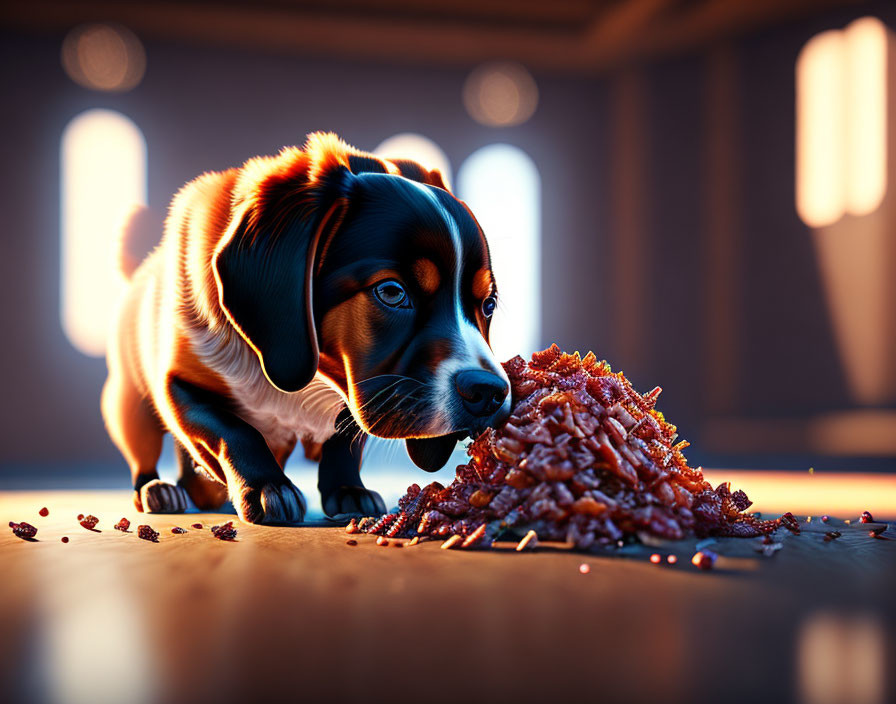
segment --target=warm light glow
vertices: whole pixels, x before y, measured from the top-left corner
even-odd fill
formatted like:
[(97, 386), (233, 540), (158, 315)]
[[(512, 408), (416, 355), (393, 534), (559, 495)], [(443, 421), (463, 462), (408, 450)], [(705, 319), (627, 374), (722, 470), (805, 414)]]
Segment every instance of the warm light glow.
[(836, 222), (846, 213), (864, 215), (874, 211), (880, 204), (886, 191), (886, 175), (887, 29), (878, 19), (868, 17), (855, 21), (844, 30), (823, 32), (809, 41), (800, 53), (796, 69), (796, 208), (802, 220), (811, 227), (821, 227)]
[(104, 24), (91, 24), (77, 27), (69, 32), (63, 43), (61, 59), (64, 69), (71, 79), (84, 87), (99, 91), (122, 92), (134, 88), (142, 80), (145, 70), (145, 52), (139, 39), (129, 30), (123, 26)]
[(845, 53), (842, 33), (830, 30), (816, 36), (803, 48), (797, 63), (797, 103), (796, 108), (797, 130), (797, 184), (796, 201), (798, 213), (805, 223), (813, 227), (818, 227), (835, 221), (841, 217), (845, 209), (845, 117), (843, 88), (844, 60)]
[(96, 109), (88, 111), (74, 118), (64, 131), (61, 148), (61, 313), (63, 329), (71, 342), (79, 351), (92, 356), (103, 356), (105, 348), (107, 332), (124, 280), (118, 268), (117, 247), (120, 229), (134, 205), (146, 204), (146, 145), (140, 129), (125, 116), (113, 111)]
[(867, 17), (852, 22), (844, 31), (846, 70), (846, 126), (847, 130), (846, 149), (847, 162), (846, 207), (848, 212), (854, 215), (863, 215), (875, 211), (885, 196), (887, 175), (887, 119), (886, 115), (887, 87), (887, 29), (877, 18)]
[(802, 626), (797, 645), (799, 687), (805, 704), (882, 704), (885, 699), (887, 666), (886, 662), (887, 644), (885, 634), (879, 622), (873, 616), (857, 614), (850, 616), (829, 612), (817, 612), (809, 616)]
[(476, 121), (489, 126), (508, 126), (520, 124), (529, 119), (536, 109), (538, 102), (538, 89), (533, 77), (522, 65), (512, 62), (495, 62), (482, 65), (472, 72), (465, 83), (463, 96), (465, 105), (469, 113)]
[(896, 475), (883, 474), (829, 473), (816, 471), (812, 474), (776, 471), (740, 470), (704, 470), (704, 476), (714, 487), (723, 482), (730, 482), (733, 489), (743, 489), (754, 503), (750, 510), (757, 510), (767, 514), (774, 515), (790, 511), (797, 515), (819, 515), (826, 514), (842, 518), (857, 518), (865, 510), (869, 510), (876, 518), (888, 520), (896, 517)]
[(525, 357), (540, 348), (541, 262), (541, 184), (537, 167), (526, 153), (512, 145), (494, 144), (480, 149), (467, 158), (458, 173), (458, 194), (469, 206), (481, 225), (488, 240), (494, 272), (497, 281), (499, 302), (491, 327), (491, 345), (497, 357), (502, 361), (519, 354)]
[(431, 170), (438, 170), (441, 174), (446, 185), (451, 188), (452, 174), (450, 163), (444, 151), (433, 141), (421, 135), (413, 133), (401, 133), (388, 138), (381, 143), (374, 151), (375, 154), (386, 159), (393, 158), (409, 159), (417, 162)]

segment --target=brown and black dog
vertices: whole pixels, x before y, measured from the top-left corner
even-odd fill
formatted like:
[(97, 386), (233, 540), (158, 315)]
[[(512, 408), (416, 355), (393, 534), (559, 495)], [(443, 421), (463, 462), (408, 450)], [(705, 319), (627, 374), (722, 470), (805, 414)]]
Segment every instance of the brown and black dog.
[[(185, 186), (173, 199), (160, 245), (133, 271), (108, 348), (108, 374), (101, 405), (109, 433), (131, 467), (137, 508), (149, 512), (180, 512), (188, 507), (187, 497), (201, 510), (216, 509), (229, 497), (242, 521), (290, 524), (304, 519), (305, 499), (282, 470), (298, 441), (320, 458), (319, 487), (326, 514), (377, 514), (386, 510), (379, 495), (363, 487), (358, 471), (366, 435), (406, 439), (408, 453), (418, 466), (431, 471), (443, 466), (458, 439), (495, 423), (509, 412), (508, 380), (488, 345), (489, 321), (497, 301), (486, 238), (469, 209), (449, 192), (439, 174), (409, 160), (384, 159), (353, 149), (333, 134), (313, 133), (302, 148), (285, 148), (276, 157), (259, 157), (226, 172), (204, 174)], [(180, 477), (176, 486), (159, 481), (156, 466), (166, 430), (175, 437)]]

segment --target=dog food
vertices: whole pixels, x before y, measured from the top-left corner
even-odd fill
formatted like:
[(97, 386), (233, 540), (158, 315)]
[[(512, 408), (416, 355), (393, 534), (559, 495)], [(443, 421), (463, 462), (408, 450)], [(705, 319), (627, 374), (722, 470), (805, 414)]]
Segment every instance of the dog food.
[(187, 533), (187, 530), (183, 528), (179, 527), (176, 526), (171, 529), (171, 533), (176, 534), (182, 534)]
[(47, 517), (49, 514), (49, 510), (47, 507), (43, 507), (38, 512), (41, 517)]
[(213, 526), (210, 530), (216, 539), (231, 541), (237, 537), (237, 530), (233, 525), (232, 521), (228, 521), (226, 524)]
[(131, 524), (128, 518), (122, 517), (118, 523), (113, 528), (122, 532), (128, 532)]
[(9, 526), (14, 534), (18, 537), (24, 540), (30, 540), (35, 538), (38, 529), (34, 526), (26, 522), (17, 523), (10, 521)]
[(62, 544), (63, 543), (67, 543), (69, 542), (69, 538), (67, 536), (63, 536), (61, 539)]
[(138, 538), (145, 540), (158, 543), (159, 533), (150, 526), (148, 525), (139, 525), (137, 531)]
[[(468, 448), (470, 462), (457, 468), (456, 478), (447, 488), (435, 482), (421, 489), (415, 483), (399, 501), (399, 512), (351, 523), (347, 530), (377, 534), (387, 538), (422, 536), (446, 540), (442, 547), (489, 547), (501, 534), (531, 532), (542, 540), (564, 541), (579, 549), (615, 546), (628, 539), (642, 538), (679, 539), (693, 535), (756, 537), (774, 532), (785, 519), (763, 520), (746, 512), (751, 503), (743, 491), (732, 491), (726, 482), (714, 488), (705, 480), (700, 468), (690, 468), (682, 452), (689, 443), (677, 440), (677, 430), (654, 408), (661, 388), (640, 395), (621, 372), (616, 372), (593, 355), (565, 354), (556, 345), (534, 354), (528, 364), (519, 356), (503, 364), (510, 380), (514, 405), (510, 418), (501, 428), (485, 430)], [(785, 527), (798, 533), (797, 521), (790, 515)]]
[(81, 515), (82, 516), (79, 520), (81, 526), (89, 530), (95, 530), (97, 523), (98, 525), (99, 520), (96, 516), (90, 515), (85, 516)]
[(195, 523), (190, 526), (193, 528), (199, 530), (203, 529), (203, 525), (200, 523)]

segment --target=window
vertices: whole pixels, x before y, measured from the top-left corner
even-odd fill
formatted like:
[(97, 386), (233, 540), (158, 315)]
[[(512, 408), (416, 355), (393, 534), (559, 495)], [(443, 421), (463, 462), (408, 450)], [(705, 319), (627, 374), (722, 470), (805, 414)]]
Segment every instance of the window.
[(458, 172), (458, 196), (469, 205), (482, 227), (488, 240), (499, 294), (499, 304), (492, 323), (491, 343), (497, 357), (503, 361), (517, 354), (527, 356), (540, 347), (540, 248), (541, 188), (538, 170), (531, 158), (519, 148), (505, 144), (492, 144), (478, 150), (468, 157)]
[(64, 130), (61, 147), (61, 317), (63, 330), (73, 346), (86, 355), (104, 356), (107, 331), (124, 283), (117, 261), (119, 232), (133, 206), (146, 204), (146, 146), (142, 131), (129, 119), (116, 111), (93, 109), (74, 117)]
[(384, 158), (400, 158), (409, 159), (417, 162), (431, 170), (436, 169), (441, 173), (444, 183), (450, 188), (452, 177), (450, 162), (442, 149), (433, 141), (421, 135), (413, 133), (402, 133), (393, 136), (382, 142), (373, 152), (377, 155)]
[(855, 21), (841, 31), (827, 31), (813, 37), (801, 51), (796, 67), (796, 206), (801, 219), (810, 227), (821, 227), (837, 221), (845, 214), (865, 215), (877, 209), (886, 193), (887, 85), (887, 29), (877, 18), (865, 17)]

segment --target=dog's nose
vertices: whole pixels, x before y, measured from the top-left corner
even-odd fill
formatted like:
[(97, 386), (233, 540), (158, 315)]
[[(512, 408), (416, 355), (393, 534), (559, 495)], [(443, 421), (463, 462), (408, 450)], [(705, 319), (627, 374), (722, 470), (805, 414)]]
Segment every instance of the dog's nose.
[(476, 369), (477, 370), (465, 370), (456, 374), (455, 382), (458, 393), (461, 397), (465, 408), (471, 414), (478, 417), (485, 417), (493, 414), (501, 407), (508, 393), (509, 389), (507, 382), (496, 375), (485, 371)]

